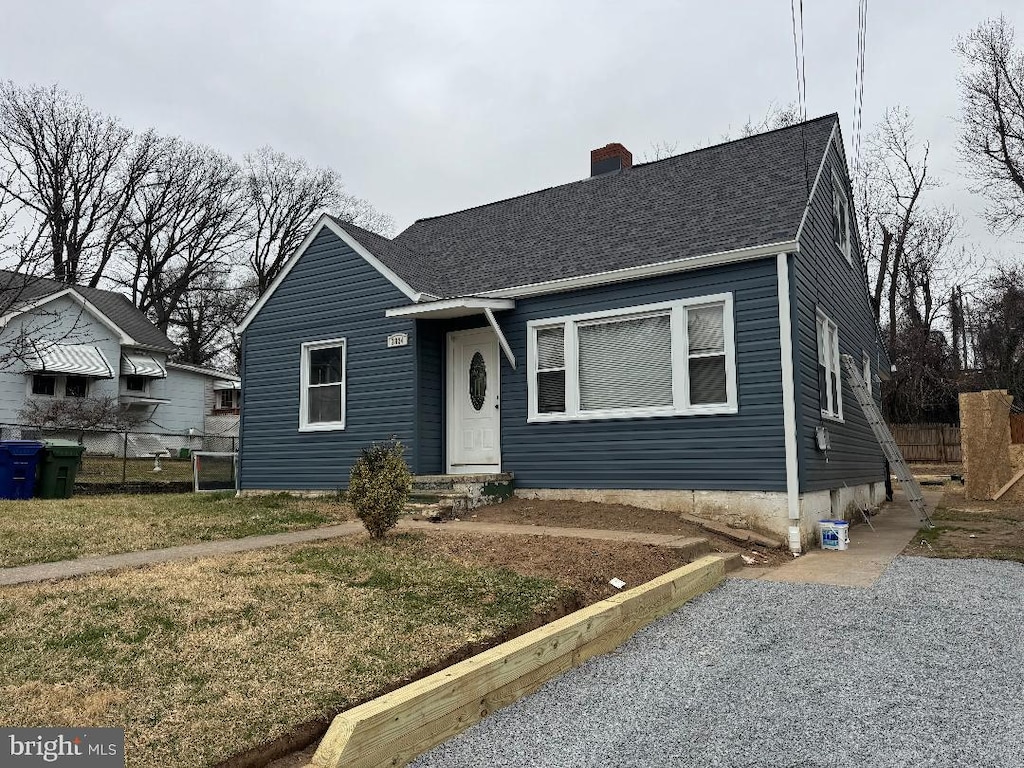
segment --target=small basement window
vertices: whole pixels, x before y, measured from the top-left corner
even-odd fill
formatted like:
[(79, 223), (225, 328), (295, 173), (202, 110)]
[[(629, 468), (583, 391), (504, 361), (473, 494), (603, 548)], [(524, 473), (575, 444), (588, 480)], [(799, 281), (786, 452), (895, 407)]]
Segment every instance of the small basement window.
[(56, 392), (56, 377), (45, 375), (34, 375), (32, 381), (32, 393), (35, 395), (54, 396)]
[(81, 376), (67, 376), (65, 383), (65, 397), (84, 398), (88, 395), (88, 378)]
[(327, 341), (307, 342), (301, 346), (300, 400), (299, 428), (303, 431), (343, 430), (345, 426), (345, 413), (346, 343), (345, 338)]

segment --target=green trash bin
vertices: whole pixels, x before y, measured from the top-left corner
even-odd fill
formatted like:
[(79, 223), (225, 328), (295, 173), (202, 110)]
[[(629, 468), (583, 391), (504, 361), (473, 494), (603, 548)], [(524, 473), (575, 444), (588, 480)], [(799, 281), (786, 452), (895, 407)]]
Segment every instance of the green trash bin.
[(81, 464), (81, 457), (86, 448), (75, 441), (54, 439), (44, 441), (43, 457), (39, 464), (39, 481), (36, 486), (37, 496), (41, 498), (71, 498), (77, 471)]

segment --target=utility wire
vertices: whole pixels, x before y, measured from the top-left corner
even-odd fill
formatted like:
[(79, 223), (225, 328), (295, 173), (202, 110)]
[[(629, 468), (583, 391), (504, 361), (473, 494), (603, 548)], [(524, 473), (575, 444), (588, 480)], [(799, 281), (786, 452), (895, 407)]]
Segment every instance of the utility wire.
[(854, 179), (859, 178), (862, 160), (863, 108), (864, 78), (865, 72), (867, 19), (868, 0), (859, 0), (858, 15), (857, 58), (856, 57), (852, 137), (854, 168)]
[(805, 81), (802, 77), (802, 43), (803, 37), (802, 0), (800, 0), (801, 17), (800, 22), (800, 34), (798, 38), (797, 31), (796, 0), (791, 0), (791, 13), (795, 68), (797, 91), (797, 101), (799, 114), (805, 121), (806, 115), (804, 85)]
[(806, 86), (805, 63), (804, 26), (803, 0), (800, 0), (799, 6), (800, 20), (800, 68), (801, 84), (803, 96), (803, 110), (802, 115), (805, 122), (807, 118), (807, 97)]

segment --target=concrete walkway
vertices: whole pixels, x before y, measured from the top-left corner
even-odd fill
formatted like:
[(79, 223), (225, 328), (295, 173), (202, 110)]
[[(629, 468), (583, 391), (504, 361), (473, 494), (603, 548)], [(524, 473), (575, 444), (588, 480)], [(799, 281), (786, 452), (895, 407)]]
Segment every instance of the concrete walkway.
[[(226, 555), (272, 547), (311, 542), (359, 534), (365, 531), (361, 522), (352, 521), (333, 526), (237, 539), (230, 539), (166, 548), (29, 565), (0, 569), (0, 586), (69, 578), (115, 570), (141, 567), (171, 561)], [(695, 551), (706, 543), (706, 539), (678, 536), (621, 531), (491, 523), (451, 522), (440, 524), (419, 521), (401, 520), (398, 530), (424, 530), (485, 535), (526, 535), (577, 538), (647, 544)]]
[[(874, 585), (893, 561), (905, 548), (922, 526), (916, 514), (901, 493), (897, 491), (893, 502), (884, 506), (881, 513), (870, 519), (874, 530), (863, 523), (852, 528), (850, 534), (850, 548), (845, 551), (829, 551), (813, 549), (791, 562), (777, 568), (746, 568), (729, 575), (733, 578), (750, 579), (778, 582), (820, 584), (854, 587), (869, 587)], [(922, 489), (928, 511), (933, 510), (941, 497), (943, 489), (926, 487)]]

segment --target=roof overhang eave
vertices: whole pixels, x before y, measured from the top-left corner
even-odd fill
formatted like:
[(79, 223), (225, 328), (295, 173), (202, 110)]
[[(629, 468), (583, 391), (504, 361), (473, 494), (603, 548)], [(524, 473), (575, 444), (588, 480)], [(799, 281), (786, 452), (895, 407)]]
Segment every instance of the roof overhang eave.
[(642, 279), (776, 256), (780, 253), (798, 253), (800, 249), (796, 239), (785, 241), (705, 254), (652, 264), (631, 267), (480, 292), (476, 295), (481, 298), (519, 298), (570, 291)]
[(438, 320), (486, 314), (486, 310), (495, 311), (509, 310), (515, 308), (515, 301), (507, 298), (488, 298), (473, 296), (433, 300), (427, 300), (409, 305), (388, 309), (385, 313), (386, 317), (398, 317), (410, 319)]

